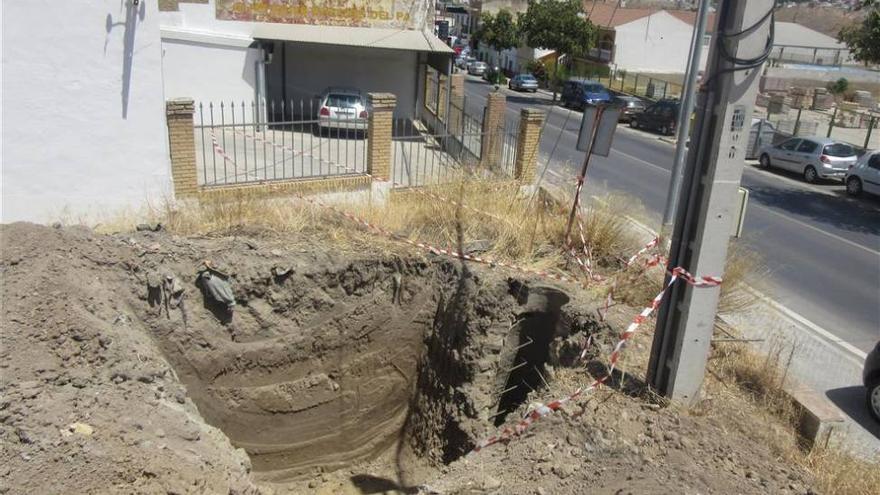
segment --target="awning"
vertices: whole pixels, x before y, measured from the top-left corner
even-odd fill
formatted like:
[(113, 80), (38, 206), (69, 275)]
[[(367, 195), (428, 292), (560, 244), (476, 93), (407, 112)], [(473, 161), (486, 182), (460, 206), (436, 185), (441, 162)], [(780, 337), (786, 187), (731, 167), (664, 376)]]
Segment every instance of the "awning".
[(315, 43), (346, 46), (368, 47), (450, 54), (455, 53), (452, 49), (431, 33), (427, 33), (419, 30), (355, 27), (298, 24), (268, 23), (257, 23), (254, 27), (253, 38), (261, 40), (275, 40), (308, 43)]

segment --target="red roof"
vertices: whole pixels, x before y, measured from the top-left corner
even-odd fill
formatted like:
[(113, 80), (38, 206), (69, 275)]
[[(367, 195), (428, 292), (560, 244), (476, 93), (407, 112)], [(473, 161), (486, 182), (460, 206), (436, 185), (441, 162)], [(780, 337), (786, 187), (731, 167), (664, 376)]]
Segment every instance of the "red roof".
[[(618, 2), (614, 0), (600, 1), (584, 0), (584, 11), (594, 25), (605, 27), (614, 27), (626, 24), (661, 11), (665, 11), (669, 14), (692, 26), (696, 23), (696, 11), (674, 10), (659, 8), (628, 8), (618, 7)], [(710, 11), (707, 21), (707, 32), (713, 32), (715, 14)]]

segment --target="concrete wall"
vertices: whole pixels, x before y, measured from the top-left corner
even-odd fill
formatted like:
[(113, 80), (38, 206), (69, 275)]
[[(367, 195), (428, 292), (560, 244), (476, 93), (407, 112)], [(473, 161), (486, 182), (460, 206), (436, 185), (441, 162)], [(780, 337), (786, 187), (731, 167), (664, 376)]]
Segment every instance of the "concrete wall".
[(48, 221), (61, 218), (92, 220), (124, 208), (139, 208), (148, 200), (157, 201), (170, 190), (170, 171), (165, 124), (158, 9), (155, 2), (142, 1), (137, 8), (119, 0), (80, 0), (72, 3), (53, 0), (3, 2), (2, 19), (2, 187), (2, 208), (0, 218), (4, 223), (17, 220)]
[[(663, 11), (616, 27), (614, 63), (618, 69), (624, 69), (628, 71), (666, 73), (684, 73), (686, 66), (693, 26), (692, 26)], [(707, 59), (708, 46), (704, 45), (701, 61), (704, 68)]]
[[(269, 97), (280, 101), (282, 91), (280, 85), (282, 71), (286, 69), (286, 99), (293, 99), (296, 105), (301, 98), (307, 107), (311, 98), (329, 86), (346, 86), (355, 87), (366, 93), (374, 92), (395, 94), (397, 98), (395, 117), (411, 117), (416, 107), (417, 69), (417, 52), (298, 43), (286, 43), (286, 48), (282, 51), (279, 43), (275, 50), (275, 59), (269, 67), (267, 78)], [(282, 56), (287, 60), (282, 63)]]
[(190, 97), (198, 103), (241, 101), (251, 102), (256, 98), (257, 92), (259, 63), (262, 57), (260, 49), (194, 41), (173, 39), (166, 36), (162, 41), (165, 94), (167, 98)]

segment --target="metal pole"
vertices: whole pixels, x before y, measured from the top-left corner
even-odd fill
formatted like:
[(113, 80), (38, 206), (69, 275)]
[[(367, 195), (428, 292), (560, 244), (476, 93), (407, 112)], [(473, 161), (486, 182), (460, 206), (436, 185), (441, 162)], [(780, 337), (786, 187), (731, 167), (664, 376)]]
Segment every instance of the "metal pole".
[(867, 150), (868, 148), (870, 138), (874, 127), (876, 122), (876, 118), (875, 117), (871, 117), (868, 124), (867, 132), (863, 148)]
[(838, 106), (835, 106), (828, 128), (826, 136), (828, 138), (830, 138), (838, 110)]
[[(681, 267), (697, 277), (723, 276), (729, 240), (736, 213), (735, 203), (742, 176), (750, 126), (761, 68), (736, 66), (729, 58), (753, 57), (761, 53), (767, 43), (771, 21), (767, 14), (774, 5), (774, 0), (723, 0), (719, 7), (715, 35), (719, 37), (710, 50), (706, 81), (701, 87), (696, 108), (697, 115), (691, 147), (684, 172), (669, 256), (669, 267)], [(692, 403), (697, 400), (704, 376), (713, 332), (720, 287), (695, 287), (682, 280), (669, 289), (660, 307), (648, 369), (648, 381), (655, 390), (676, 401)], [(720, 43), (726, 43), (730, 57), (722, 56)]]
[(572, 228), (577, 208), (579, 204), (581, 191), (580, 188), (586, 180), (586, 174), (595, 143), (604, 108), (604, 107), (598, 105), (594, 125), (592, 130), (590, 144), (589, 148), (585, 154), (585, 156), (581, 174), (579, 178), (579, 183), (578, 188), (575, 192), (575, 196), (567, 225), (565, 239), (568, 239)]
[(677, 118), (676, 137), (676, 145), (670, 182), (670, 186), (665, 205), (661, 229), (661, 238), (666, 238), (671, 232), (677, 201), (681, 188), (683, 176), (684, 162), (690, 128), (690, 117), (693, 112), (696, 81), (700, 68), (700, 63), (702, 48), (709, 8), (709, 0), (701, 0), (698, 9), (696, 23), (692, 37), (687, 70), (683, 90), (682, 99)]
[(793, 135), (798, 137), (800, 128), (800, 123), (802, 111), (802, 107), (799, 107), (797, 112), (796, 121), (794, 126), (794, 130)]

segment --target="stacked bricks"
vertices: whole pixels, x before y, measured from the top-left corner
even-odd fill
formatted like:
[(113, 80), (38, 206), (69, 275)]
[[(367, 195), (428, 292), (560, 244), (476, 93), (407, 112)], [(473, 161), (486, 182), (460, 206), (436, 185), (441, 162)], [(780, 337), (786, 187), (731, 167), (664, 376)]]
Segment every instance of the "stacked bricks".
[(536, 174), (540, 140), (544, 121), (546, 116), (544, 112), (540, 110), (531, 108), (522, 108), (521, 113), (515, 167), (515, 179), (523, 183), (531, 183), (534, 179)]
[(481, 165), (491, 169), (495, 169), (499, 167), (502, 154), (503, 138), (503, 129), (505, 120), (506, 102), (506, 97), (501, 93), (497, 91), (489, 93), (483, 121), (481, 153)]
[(464, 108), (465, 93), (464, 88), (464, 75), (461, 73), (451, 74), (450, 116), (448, 121), (450, 134), (459, 135), (463, 133), (462, 115)]
[(367, 172), (376, 180), (389, 180), (391, 175), (393, 111), (396, 105), (396, 95), (389, 93), (368, 93), (368, 102), (370, 110), (368, 120), (367, 167)]
[(193, 125), (194, 103), (192, 99), (181, 98), (166, 101), (166, 115), (170, 149), (171, 167), (175, 195), (179, 197), (194, 196), (198, 191), (195, 138)]

